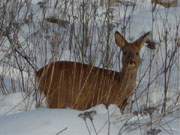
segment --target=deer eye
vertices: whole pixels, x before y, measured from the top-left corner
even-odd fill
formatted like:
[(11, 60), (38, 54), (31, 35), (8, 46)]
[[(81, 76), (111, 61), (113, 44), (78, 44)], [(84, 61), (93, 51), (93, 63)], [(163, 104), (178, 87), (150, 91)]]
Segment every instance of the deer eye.
[(127, 53), (127, 51), (123, 51), (123, 55), (126, 55)]
[(139, 52), (136, 52), (137, 57), (139, 54)]

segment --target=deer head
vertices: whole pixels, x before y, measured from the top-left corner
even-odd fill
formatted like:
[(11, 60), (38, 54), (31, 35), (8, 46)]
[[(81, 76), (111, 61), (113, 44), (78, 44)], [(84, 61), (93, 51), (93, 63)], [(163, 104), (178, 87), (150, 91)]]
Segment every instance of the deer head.
[(117, 45), (117, 46), (121, 48), (123, 53), (122, 58), (123, 69), (124, 68), (130, 70), (137, 69), (139, 66), (141, 62), (140, 53), (141, 48), (143, 47), (145, 42), (149, 40), (149, 38), (150, 32), (147, 33), (142, 36), (135, 41), (131, 43), (128, 43), (128, 42), (120, 33), (116, 31), (115, 34), (115, 41)]

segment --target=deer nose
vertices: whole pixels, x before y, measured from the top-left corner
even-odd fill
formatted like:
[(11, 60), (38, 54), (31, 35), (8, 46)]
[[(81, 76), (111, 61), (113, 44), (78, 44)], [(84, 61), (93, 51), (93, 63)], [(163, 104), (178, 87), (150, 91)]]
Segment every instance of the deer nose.
[(131, 59), (130, 59), (129, 63), (131, 64), (135, 64), (135, 60)]
[(133, 64), (133, 60), (129, 60), (131, 61), (128, 63)]
[(129, 64), (135, 64), (135, 59), (133, 55), (131, 55), (133, 54), (129, 55)]

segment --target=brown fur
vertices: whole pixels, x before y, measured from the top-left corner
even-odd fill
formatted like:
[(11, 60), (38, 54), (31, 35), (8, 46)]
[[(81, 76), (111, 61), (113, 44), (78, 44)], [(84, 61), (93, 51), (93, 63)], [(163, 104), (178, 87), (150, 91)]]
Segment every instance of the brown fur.
[(66, 61), (60, 61), (49, 64), (39, 70), (36, 74), (37, 81), (39, 82), (39, 87), (40, 91), (44, 93), (46, 97), (48, 104), (50, 108), (61, 108), (68, 107), (76, 109), (83, 110), (91, 107), (98, 104), (106, 104), (104, 105), (114, 104), (118, 105), (122, 110), (127, 106), (129, 97), (131, 97), (134, 91), (133, 91), (136, 85), (136, 77), (138, 68), (141, 62), (139, 52), (142, 46), (146, 40), (148, 33), (139, 38), (138, 40), (133, 43), (128, 43), (120, 33), (116, 31), (115, 36), (116, 44), (122, 48), (123, 54), (122, 62), (123, 66), (121, 72), (117, 72), (109, 70), (103, 69), (89, 65), (78, 63)]
[(152, 0), (152, 3), (161, 5), (165, 7), (166, 8), (172, 7), (176, 7), (177, 5), (177, 0), (169, 1), (168, 0), (164, 2), (165, 1), (159, 0)]

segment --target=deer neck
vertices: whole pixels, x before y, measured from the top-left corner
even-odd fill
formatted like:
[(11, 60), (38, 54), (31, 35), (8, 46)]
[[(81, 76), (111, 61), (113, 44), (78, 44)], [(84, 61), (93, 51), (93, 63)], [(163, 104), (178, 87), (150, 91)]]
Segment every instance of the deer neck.
[(131, 79), (136, 80), (136, 79), (138, 68), (137, 68), (130, 70), (126, 69), (128, 68), (123, 67), (121, 71), (122, 79), (129, 79), (127, 80)]
[(129, 92), (131, 93), (135, 88), (136, 86), (136, 80), (138, 68), (131, 70), (126, 69), (128, 68), (122, 68), (121, 72), (120, 73), (120, 82), (121, 86), (120, 89), (121, 89), (120, 93), (123, 94), (121, 93), (122, 91)]

